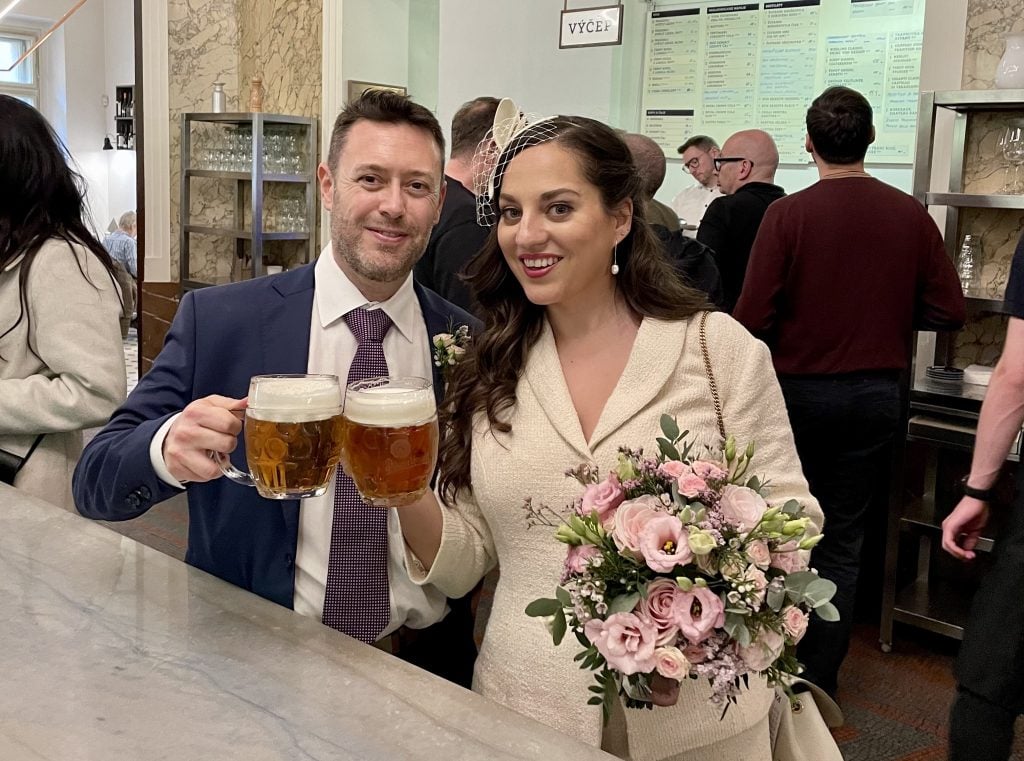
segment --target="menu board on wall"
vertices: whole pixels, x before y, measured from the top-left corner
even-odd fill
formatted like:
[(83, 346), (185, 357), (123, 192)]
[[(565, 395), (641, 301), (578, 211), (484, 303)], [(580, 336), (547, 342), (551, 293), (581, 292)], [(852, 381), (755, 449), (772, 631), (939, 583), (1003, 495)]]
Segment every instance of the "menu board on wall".
[(925, 0), (786, 0), (730, 3), (690, 1), (656, 5), (649, 18), (646, 41), (641, 131), (659, 142), (667, 156), (676, 157), (676, 148), (692, 134), (708, 134), (721, 143), (732, 133), (747, 128), (761, 128), (773, 135), (784, 163), (805, 163), (810, 159), (804, 149), (805, 113), (812, 100), (829, 85), (844, 85), (862, 92), (873, 105), (876, 139), (867, 156), (870, 162), (911, 163), (914, 144)]

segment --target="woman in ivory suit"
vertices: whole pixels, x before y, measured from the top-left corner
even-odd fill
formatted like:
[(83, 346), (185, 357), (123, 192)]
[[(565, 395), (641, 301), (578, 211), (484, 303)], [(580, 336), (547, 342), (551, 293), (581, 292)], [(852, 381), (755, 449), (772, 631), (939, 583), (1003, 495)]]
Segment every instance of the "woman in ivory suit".
[(68, 166), (64, 148), (48, 123), (35, 109), (10, 96), (0, 95), (0, 450), (18, 457), (29, 455), (13, 480), (16, 487), (72, 511), (71, 477), (82, 448), (82, 428), (103, 424), (126, 395), (126, 380), (119, 322), (121, 304), (110, 257), (83, 222), (84, 200), (80, 177)]
[[(457, 597), (466, 593), (491, 568), (500, 563), (501, 573), (474, 678), (476, 692), (587, 742), (631, 759), (768, 761), (770, 755), (767, 716), (773, 692), (756, 679), (726, 714), (708, 702), (709, 684), (689, 680), (660, 698), (674, 705), (649, 711), (619, 711), (604, 728), (600, 707), (587, 704), (592, 673), (578, 669), (573, 642), (555, 647), (545, 626), (523, 613), (530, 600), (551, 596), (562, 572), (566, 548), (542, 527), (528, 530), (522, 499), (529, 496), (567, 514), (580, 486), (563, 472), (585, 461), (606, 472), (615, 464), (618, 446), (652, 447), (662, 413), (673, 415), (700, 443), (721, 444), (699, 339), (700, 318), (707, 306), (703, 295), (678, 282), (644, 221), (639, 179), (626, 146), (610, 128), (589, 118), (557, 117), (518, 127), (496, 163), (491, 200), (497, 214), (496, 228), (470, 270), (487, 325), (453, 375), (444, 416), (439, 492), (448, 504), (442, 507), (432, 495), (400, 512), (411, 576)], [(709, 358), (721, 397), (725, 426), (741, 442), (757, 440), (756, 464), (768, 471), (774, 485), (771, 501), (801, 500), (820, 526), (821, 512), (802, 475), (768, 349), (725, 314), (715, 313), (706, 321)]]

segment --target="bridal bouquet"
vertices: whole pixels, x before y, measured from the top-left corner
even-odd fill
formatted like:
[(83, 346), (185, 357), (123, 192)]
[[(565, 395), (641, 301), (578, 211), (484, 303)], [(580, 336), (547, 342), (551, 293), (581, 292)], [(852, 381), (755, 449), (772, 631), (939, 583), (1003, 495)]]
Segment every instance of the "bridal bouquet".
[(574, 658), (597, 675), (589, 703), (602, 705), (606, 717), (618, 694), (624, 694), (627, 707), (651, 707), (651, 681), (656, 673), (669, 680), (708, 679), (711, 702), (726, 711), (752, 673), (765, 676), (772, 686), (800, 670), (794, 648), (805, 633), (811, 611), (828, 621), (839, 620), (836, 608), (830, 602), (836, 586), (808, 569), (809, 551), (822, 539), (796, 500), (770, 506), (765, 499), (768, 482), (751, 473), (754, 444), (740, 452), (730, 436), (721, 452), (706, 449), (697, 456), (672, 417), (662, 415), (658, 456), (645, 457), (642, 450), (620, 449), (617, 467), (603, 478), (588, 464), (566, 472), (584, 486), (569, 518), (527, 498), (528, 523), (556, 527), (556, 538), (568, 546), (563, 573), (554, 598), (534, 600), (526, 609), (527, 615), (546, 618), (557, 646), (570, 629), (583, 648)]

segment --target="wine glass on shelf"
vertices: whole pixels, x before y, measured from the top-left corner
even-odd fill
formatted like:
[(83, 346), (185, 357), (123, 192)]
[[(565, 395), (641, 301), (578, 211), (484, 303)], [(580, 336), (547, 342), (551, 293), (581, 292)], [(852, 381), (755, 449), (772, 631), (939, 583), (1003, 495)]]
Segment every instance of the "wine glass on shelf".
[[(1024, 122), (1019, 120), (1009, 123), (1000, 141), (1000, 146), (1003, 156), (1007, 163), (1005, 170), (1005, 179), (1002, 192), (1006, 194), (1019, 194), (1024, 192), (1024, 186), (1022, 186), (1020, 169), (1024, 161)], [(1010, 172), (1010, 166), (1013, 166), (1012, 179)]]

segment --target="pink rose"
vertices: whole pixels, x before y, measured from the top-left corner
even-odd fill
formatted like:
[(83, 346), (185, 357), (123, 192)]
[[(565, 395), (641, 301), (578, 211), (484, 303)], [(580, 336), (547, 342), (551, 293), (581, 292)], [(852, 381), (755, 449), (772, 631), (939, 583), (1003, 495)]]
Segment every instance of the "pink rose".
[(718, 595), (706, 587), (695, 587), (689, 592), (681, 590), (675, 601), (675, 620), (683, 636), (692, 644), (699, 644), (709, 637), (717, 627), (723, 626), (725, 618), (724, 606)]
[(688, 644), (680, 650), (689, 663), (694, 664), (704, 663), (710, 657), (707, 649), (700, 645)]
[(663, 677), (680, 681), (689, 676), (689, 663), (683, 653), (677, 647), (660, 647), (655, 650), (656, 670)]
[(697, 461), (692, 464), (693, 473), (706, 481), (713, 480), (719, 481), (727, 478), (727, 472), (718, 464), (705, 461)]
[(765, 601), (768, 582), (764, 571), (753, 565), (749, 565), (744, 574), (744, 580), (753, 583), (755, 594), (755, 600), (758, 606), (762, 605)]
[(784, 610), (782, 614), (783, 620), (783, 628), (786, 634), (790, 637), (793, 644), (797, 643), (801, 640), (805, 633), (808, 625), (808, 614), (804, 612), (795, 606), (790, 606)]
[(688, 466), (679, 461), (669, 460), (659, 466), (658, 470), (659, 474), (669, 479), (676, 480), (685, 473), (688, 472)]
[(684, 565), (692, 560), (693, 554), (689, 546), (688, 533), (677, 516), (667, 513), (659, 513), (654, 517), (647, 521), (640, 534), (639, 541), (640, 551), (648, 567), (657, 572), (670, 572), (678, 565)]
[(628, 550), (639, 556), (641, 552), (640, 547), (640, 535), (648, 522), (659, 514), (665, 514), (664, 507), (658, 498), (652, 495), (644, 495), (635, 499), (624, 501), (615, 512), (612, 530), (613, 539), (620, 550)]
[(660, 646), (674, 644), (679, 632), (674, 615), (675, 599), (682, 591), (674, 581), (663, 578), (657, 578), (647, 586), (647, 597), (640, 602), (637, 608), (637, 613), (642, 617), (649, 619), (657, 629), (657, 635), (656, 644)]
[(771, 554), (767, 543), (762, 540), (756, 540), (746, 545), (746, 556), (751, 562), (760, 568), (765, 569), (769, 567), (771, 560)]
[(606, 529), (611, 527), (614, 514), (624, 498), (624, 491), (618, 478), (615, 474), (611, 473), (600, 483), (587, 486), (582, 496), (582, 505), (581, 514), (590, 515), (592, 511), (597, 511), (600, 520)]
[(570, 546), (565, 560), (563, 572), (562, 583), (564, 583), (569, 576), (575, 574), (580, 574), (586, 571), (591, 560), (592, 559), (601, 555), (599, 548), (593, 545), (583, 545)]
[(605, 659), (610, 667), (625, 675), (650, 672), (655, 669), (656, 628), (652, 623), (632, 613), (619, 613), (610, 615), (606, 620), (592, 619), (585, 624), (584, 631), (585, 635)]
[(797, 542), (792, 541), (778, 547), (771, 554), (771, 567), (778, 569), (788, 574), (807, 570), (810, 552), (799, 550)]
[(746, 533), (750, 531), (757, 525), (767, 509), (767, 505), (761, 496), (751, 489), (733, 485), (726, 485), (722, 491), (722, 496), (720, 504), (724, 519), (742, 533)]
[(764, 670), (771, 666), (782, 653), (785, 646), (785, 640), (782, 634), (762, 626), (749, 646), (739, 648), (739, 653), (742, 659), (751, 670), (759, 672)]
[(690, 499), (696, 498), (702, 492), (706, 491), (708, 487), (706, 482), (694, 473), (691, 472), (682, 474), (677, 480), (679, 493)]

